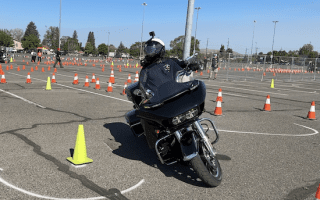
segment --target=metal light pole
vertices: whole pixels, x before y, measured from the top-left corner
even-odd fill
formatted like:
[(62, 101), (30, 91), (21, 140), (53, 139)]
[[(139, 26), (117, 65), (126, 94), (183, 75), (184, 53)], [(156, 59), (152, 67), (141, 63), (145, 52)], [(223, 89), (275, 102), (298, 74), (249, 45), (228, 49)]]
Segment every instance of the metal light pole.
[(61, 34), (61, 0), (60, 1), (60, 14), (59, 27), (59, 49), (60, 51), (60, 46), (61, 40), (60, 42)]
[(254, 20), (254, 25), (253, 34), (252, 41), (251, 54), (251, 62), (252, 60), (252, 51), (253, 47), (254, 33), (256, 20)]
[(273, 42), (272, 46), (272, 50), (271, 63), (271, 67), (272, 65), (273, 53), (274, 39), (275, 35), (276, 23), (279, 21), (272, 21), (275, 23), (274, 28)]
[(195, 32), (194, 45), (194, 49), (193, 54), (195, 54), (196, 40), (197, 24), (198, 20), (198, 13), (201, 8), (202, 7), (199, 7), (195, 8), (197, 11), (197, 16), (196, 27)]
[(194, 0), (188, 0), (187, 16), (186, 20), (185, 35), (184, 41), (183, 56), (183, 60), (185, 60), (188, 56), (189, 58), (190, 53), (191, 41), (193, 18), (193, 16)]
[(108, 32), (108, 54), (107, 58), (109, 58), (109, 38), (110, 32)]
[(142, 44), (143, 30), (144, 14), (145, 10), (145, 6), (147, 6), (147, 5), (145, 2), (142, 4), (144, 8), (143, 10), (143, 14), (142, 27), (141, 40), (141, 45), (140, 54), (140, 58), (141, 60), (142, 50)]

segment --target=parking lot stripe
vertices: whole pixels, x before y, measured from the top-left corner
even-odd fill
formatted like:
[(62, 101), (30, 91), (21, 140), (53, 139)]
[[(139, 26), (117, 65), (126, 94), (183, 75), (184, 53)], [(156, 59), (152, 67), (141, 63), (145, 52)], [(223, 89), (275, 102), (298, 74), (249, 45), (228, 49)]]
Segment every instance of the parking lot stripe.
[(3, 92), (11, 95), (28, 103), (31, 104), (35, 105), (41, 108), (47, 108), (41, 105), (28, 100), (24, 98), (9, 92), (5, 91), (1, 89), (0, 90), (1, 91)]
[[(110, 98), (115, 99), (126, 102), (131, 103), (133, 102), (126, 100), (110, 96), (106, 95), (105, 95), (98, 93), (93, 92), (81, 89), (68, 86), (56, 83), (55, 85), (57, 85), (65, 87), (72, 89), (81, 91), (97, 95)], [(36, 79), (38, 78), (33, 78), (34, 80), (38, 80), (43, 82), (47, 82), (46, 80)], [(19, 76), (24, 76), (22, 75), (16, 74), (14, 73), (8, 72), (8, 73)]]
[(145, 182), (145, 181), (143, 178), (139, 183), (134, 186), (131, 187), (125, 190), (121, 191), (121, 194), (127, 193), (128, 192), (134, 189), (135, 189)]
[[(276, 136), (280, 136), (297, 137), (302, 137), (315, 135), (319, 133), (318, 131), (312, 128), (302, 125), (294, 123), (295, 125), (303, 127), (307, 129), (309, 129), (315, 132), (308, 134), (295, 135), (285, 134), (276, 134), (266, 133), (250, 132), (237, 131), (227, 130), (218, 129), (218, 131), (225, 132), (235, 133), (252, 134), (261, 135)], [(209, 130), (214, 130), (210, 128)], [(205, 130), (208, 128), (204, 128)]]

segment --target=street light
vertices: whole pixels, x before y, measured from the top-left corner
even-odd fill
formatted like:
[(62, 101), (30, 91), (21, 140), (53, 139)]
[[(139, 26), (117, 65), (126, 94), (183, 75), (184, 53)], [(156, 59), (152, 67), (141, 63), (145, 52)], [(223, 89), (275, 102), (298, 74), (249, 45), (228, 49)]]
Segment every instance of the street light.
[(195, 32), (194, 45), (194, 49), (193, 54), (195, 54), (196, 38), (197, 25), (198, 19), (198, 11), (202, 8), (200, 7), (198, 7), (194, 9), (197, 9), (197, 16), (196, 27)]
[(60, 46), (61, 40), (60, 42), (61, 32), (61, 0), (60, 1), (60, 14), (59, 27), (59, 48), (60, 50)]
[(109, 38), (110, 32), (108, 32), (108, 54), (107, 58), (109, 58)]
[(252, 58), (252, 51), (253, 47), (254, 33), (256, 20), (254, 20), (254, 25), (253, 34), (252, 41), (251, 54), (251, 60)]
[(144, 8), (143, 10), (143, 14), (142, 27), (141, 40), (141, 45), (140, 54), (140, 58), (141, 60), (142, 48), (142, 44), (143, 30), (143, 26), (144, 18), (145, 6), (147, 6), (147, 5), (145, 2), (142, 4)]
[(273, 42), (272, 46), (272, 50), (271, 63), (271, 67), (272, 65), (273, 53), (274, 39), (275, 35), (276, 23), (279, 21), (272, 21), (275, 23), (274, 28)]

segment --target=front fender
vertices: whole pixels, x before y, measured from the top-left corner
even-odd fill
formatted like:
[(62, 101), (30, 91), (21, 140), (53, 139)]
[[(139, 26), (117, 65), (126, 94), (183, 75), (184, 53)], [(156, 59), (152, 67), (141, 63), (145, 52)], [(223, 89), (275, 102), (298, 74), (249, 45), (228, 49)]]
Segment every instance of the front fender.
[(189, 161), (190, 160), (198, 155), (198, 143), (195, 136), (195, 132), (194, 131), (190, 131), (182, 135), (180, 131), (175, 131), (175, 135), (178, 140), (180, 144), (181, 150), (183, 156), (183, 160), (185, 161)]

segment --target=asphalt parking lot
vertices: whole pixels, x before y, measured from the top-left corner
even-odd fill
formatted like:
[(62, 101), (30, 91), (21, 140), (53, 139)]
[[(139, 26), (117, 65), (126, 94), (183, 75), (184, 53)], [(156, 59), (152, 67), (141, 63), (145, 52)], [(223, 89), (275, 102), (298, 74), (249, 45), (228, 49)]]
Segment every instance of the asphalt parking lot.
[[(320, 103), (320, 75), (308, 73), (278, 73), (274, 77), (272, 72), (267, 72), (264, 77), (261, 71), (225, 69), (221, 68), (216, 80), (207, 80), (208, 72), (194, 73), (194, 77), (204, 81), (207, 87), (206, 112), (201, 116), (213, 119), (220, 133), (220, 140), (215, 146), (218, 152), (218, 156), (223, 172), (223, 179), (221, 185), (215, 188), (207, 188), (189, 166), (178, 164), (169, 166), (161, 165), (154, 152), (150, 151), (143, 137), (135, 138), (124, 118), (125, 113), (133, 109), (133, 105), (125, 96), (121, 94), (129, 73), (133, 81), (138, 68), (133, 68), (137, 61), (130, 61), (132, 68), (123, 68), (124, 62), (114, 61), (114, 70), (115, 82), (112, 92), (106, 92), (111, 70), (110, 63), (81, 59), (82, 65), (67, 65), (63, 68), (58, 67), (55, 76), (57, 83), (51, 84), (52, 90), (45, 90), (48, 77), (52, 78), (53, 64), (48, 65), (44, 63), (45, 59), (40, 63), (25, 63), (31, 59), (19, 56), (13, 63), (7, 64), (1, 63), (7, 83), (0, 86), (0, 198), (5, 200), (22, 199), (140, 199), (259, 199), (313, 199), (320, 182), (319, 164), (320, 160), (320, 120), (310, 120), (306, 118), (313, 100), (316, 104), (316, 113)], [(85, 136), (87, 154), (94, 162), (77, 168), (65, 159), (70, 156), (70, 149), (74, 148), (79, 124), (83, 124)], [(219, 87), (223, 93), (222, 116), (213, 116)], [(92, 73), (100, 79), (101, 90), (95, 90), (92, 82), (89, 88), (83, 87), (86, 74), (91, 82)], [(262, 111), (268, 94), (271, 98), (271, 112)], [(32, 84), (26, 84), (27, 73), (36, 66), (40, 69), (31, 72)], [(79, 78), (79, 85), (72, 84), (76, 72)], [(271, 79), (275, 79), (274, 88), (270, 88)], [(63, 62), (71, 62), (65, 56)], [(116, 67), (121, 64), (122, 72)], [(104, 72), (100, 65), (105, 65)], [(18, 65), (21, 70), (17, 71)], [(24, 64), (26, 69), (22, 70)]]

